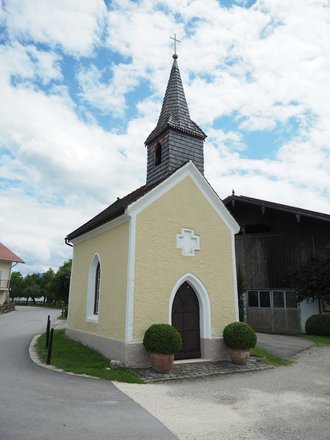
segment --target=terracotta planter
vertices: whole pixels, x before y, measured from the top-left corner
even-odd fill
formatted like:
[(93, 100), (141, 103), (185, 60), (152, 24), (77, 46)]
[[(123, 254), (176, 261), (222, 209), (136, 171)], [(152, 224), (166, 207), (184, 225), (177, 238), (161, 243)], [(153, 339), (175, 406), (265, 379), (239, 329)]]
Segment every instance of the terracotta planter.
[(232, 363), (239, 365), (246, 365), (250, 356), (250, 350), (248, 349), (239, 349), (229, 348), (229, 353)]
[(171, 369), (173, 365), (174, 359), (174, 354), (151, 353), (150, 356), (151, 360), (152, 368), (156, 372), (164, 374), (169, 372)]

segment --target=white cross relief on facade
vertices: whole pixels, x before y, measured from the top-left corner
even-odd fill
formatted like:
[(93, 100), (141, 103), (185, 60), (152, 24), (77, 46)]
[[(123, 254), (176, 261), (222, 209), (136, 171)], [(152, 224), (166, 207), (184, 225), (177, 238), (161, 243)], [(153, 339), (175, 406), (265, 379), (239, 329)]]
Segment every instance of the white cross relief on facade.
[(195, 235), (194, 230), (190, 229), (183, 228), (182, 230), (181, 228), (181, 234), (177, 234), (176, 237), (176, 246), (178, 249), (182, 249), (182, 256), (195, 256), (195, 251), (201, 250), (200, 249), (200, 237), (197, 235)]

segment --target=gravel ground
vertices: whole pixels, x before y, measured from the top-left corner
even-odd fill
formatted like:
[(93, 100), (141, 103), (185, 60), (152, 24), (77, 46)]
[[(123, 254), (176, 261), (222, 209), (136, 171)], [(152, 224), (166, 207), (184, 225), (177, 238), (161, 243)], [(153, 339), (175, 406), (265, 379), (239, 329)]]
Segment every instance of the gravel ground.
[(206, 379), (143, 385), (115, 383), (118, 388), (132, 398), (160, 420), (180, 439), (198, 440), (202, 439), (251, 440), (330, 440), (330, 347), (313, 347), (298, 355), (294, 364), (289, 367), (283, 367), (251, 373), (236, 374)]

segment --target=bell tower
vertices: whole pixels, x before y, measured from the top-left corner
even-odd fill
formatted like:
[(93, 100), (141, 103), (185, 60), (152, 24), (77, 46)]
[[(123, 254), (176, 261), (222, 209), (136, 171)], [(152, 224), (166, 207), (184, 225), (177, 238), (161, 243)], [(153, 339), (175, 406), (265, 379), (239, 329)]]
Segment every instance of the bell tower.
[[(155, 129), (149, 135), (145, 142), (147, 149), (147, 173), (146, 186), (150, 185), (165, 178), (177, 169), (186, 163), (191, 160), (202, 174), (204, 173), (204, 155), (203, 148), (206, 135), (190, 118), (189, 112), (185, 96), (180, 73), (177, 61), (178, 56), (175, 51), (172, 58), (174, 59), (163, 102), (160, 115)], [(175, 36), (174, 41), (178, 41)]]

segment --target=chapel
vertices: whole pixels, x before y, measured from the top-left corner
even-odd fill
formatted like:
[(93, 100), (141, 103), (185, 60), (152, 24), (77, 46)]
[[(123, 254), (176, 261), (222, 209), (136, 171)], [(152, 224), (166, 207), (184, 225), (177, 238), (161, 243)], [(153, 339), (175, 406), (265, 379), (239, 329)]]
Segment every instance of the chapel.
[(113, 203), (103, 211), (68, 235), (65, 240), (73, 249), (73, 257), (69, 303), (67, 335), (93, 348), (112, 360), (118, 360), (130, 367), (145, 367), (151, 364), (142, 343), (145, 331), (151, 325), (157, 323), (169, 323), (176, 327), (182, 336), (183, 344), (182, 349), (176, 356), (177, 360), (197, 358), (212, 360), (227, 359), (227, 352), (222, 339), (223, 328), (229, 323), (238, 320), (238, 308), (235, 253), (235, 234), (239, 232), (239, 226), (204, 176), (204, 142), (207, 135), (190, 117), (177, 60), (178, 54), (174, 53), (172, 66), (162, 106), (156, 127), (146, 138), (147, 165), (146, 184)]

